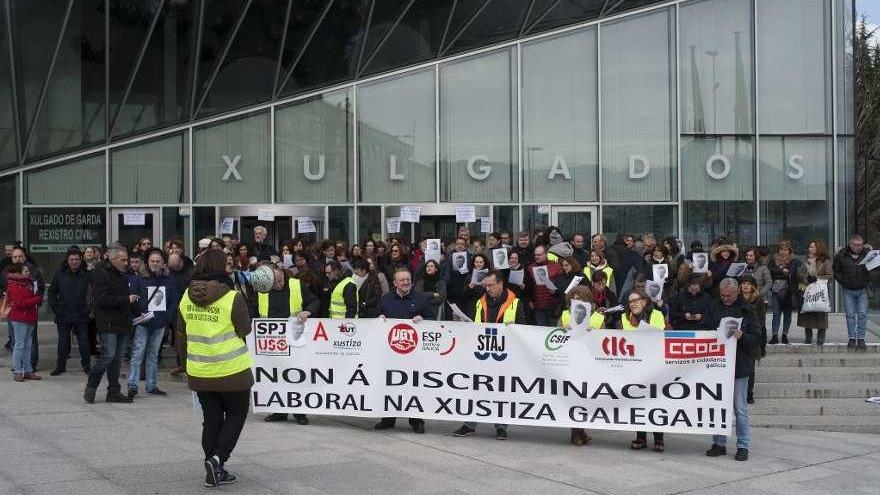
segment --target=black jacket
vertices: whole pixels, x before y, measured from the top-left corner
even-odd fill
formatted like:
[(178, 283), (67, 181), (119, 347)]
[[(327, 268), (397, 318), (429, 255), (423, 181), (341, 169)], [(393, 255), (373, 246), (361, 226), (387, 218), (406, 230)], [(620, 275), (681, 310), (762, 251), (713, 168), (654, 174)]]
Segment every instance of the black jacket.
[(859, 264), (865, 257), (871, 248), (867, 246), (854, 258), (848, 245), (839, 251), (835, 256), (833, 260), (833, 271), (834, 277), (845, 289), (856, 290), (866, 289), (870, 282), (869, 273), (865, 265)]
[(55, 315), (55, 322), (60, 324), (73, 323), (86, 323), (89, 319), (89, 309), (87, 303), (87, 297), (90, 278), (90, 274), (82, 267), (75, 272), (71, 271), (66, 262), (63, 267), (56, 272), (52, 280), (48, 293), (49, 304)]
[(434, 318), (434, 310), (431, 302), (432, 296), (427, 293), (415, 290), (411, 290), (406, 296), (400, 297), (396, 290), (390, 290), (379, 299), (379, 312), (387, 318), (410, 319), (418, 315), (424, 319), (429, 320)]
[(127, 274), (116, 270), (108, 261), (95, 268), (92, 277), (91, 286), (94, 297), (94, 305), (96, 324), (98, 332), (109, 332), (121, 334), (126, 334), (130, 332), (132, 327), (131, 319), (137, 314), (137, 305), (129, 303), (130, 288)]
[(359, 296), (358, 305), (358, 318), (374, 318), (380, 315), (378, 304), (379, 300), (382, 295), (382, 288), (380, 280), (376, 273), (370, 273), (364, 281), (358, 291)]
[(685, 318), (685, 313), (698, 314), (703, 315), (703, 320), (707, 319), (712, 302), (711, 297), (705, 292), (701, 290), (697, 295), (692, 295), (686, 288), (675, 295), (671, 300), (669, 304), (669, 319), (673, 329), (679, 329), (694, 330), (702, 327), (701, 322), (689, 320)]
[(761, 339), (762, 341), (761, 326), (753, 308), (740, 297), (730, 306), (725, 306), (718, 300), (713, 301), (708, 314), (703, 323), (703, 329), (716, 330), (724, 317), (742, 318), (741, 329), (743, 334), (737, 343), (735, 378), (748, 377), (754, 369), (755, 359), (760, 357)]

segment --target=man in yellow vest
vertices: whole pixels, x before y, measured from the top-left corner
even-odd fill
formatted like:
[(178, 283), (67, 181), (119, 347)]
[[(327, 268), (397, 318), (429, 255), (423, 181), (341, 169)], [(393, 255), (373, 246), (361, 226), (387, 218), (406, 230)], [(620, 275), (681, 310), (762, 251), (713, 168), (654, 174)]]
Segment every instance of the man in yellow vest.
[[(320, 301), (311, 291), (306, 284), (297, 279), (287, 276), (284, 271), (273, 266), (274, 284), (269, 293), (257, 293), (258, 314), (260, 318), (283, 318), (296, 317), (302, 324), (313, 315), (317, 315), (320, 310)], [(284, 413), (272, 413), (265, 418), (265, 422), (287, 421), (288, 415)], [(301, 425), (308, 425), (308, 420), (305, 414), (293, 414), (295, 421)]]
[[(497, 270), (492, 270), (487, 273), (482, 283), (485, 290), (484, 296), (478, 300), (473, 320), (477, 323), (485, 323), (490, 322), (508, 324), (525, 324), (526, 320), (523, 305), (511, 290), (504, 288), (504, 278), (501, 272)], [(471, 436), (475, 434), (476, 422), (466, 422), (452, 434), (457, 437)], [(495, 424), (496, 440), (508, 440), (507, 424)]]
[(324, 268), (324, 273), (326, 278), (329, 283), (331, 295), (328, 313), (328, 317), (336, 319), (352, 318), (356, 318), (358, 313), (358, 289), (356, 284), (348, 271), (343, 269), (341, 265), (338, 261), (332, 260), (327, 263)]

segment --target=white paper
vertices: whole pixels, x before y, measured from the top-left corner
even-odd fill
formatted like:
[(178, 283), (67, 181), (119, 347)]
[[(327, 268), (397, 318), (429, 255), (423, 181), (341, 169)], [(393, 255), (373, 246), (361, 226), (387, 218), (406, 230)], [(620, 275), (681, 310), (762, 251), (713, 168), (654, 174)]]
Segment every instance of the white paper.
[(139, 325), (148, 322), (154, 318), (154, 314), (152, 312), (142, 313), (139, 317), (133, 319), (132, 322), (133, 325)]
[(220, 235), (227, 234), (233, 234), (234, 218), (225, 217), (221, 220), (220, 227)]
[(555, 292), (557, 288), (550, 279), (548, 270), (547, 266), (537, 266), (532, 268), (532, 274), (536, 285), (541, 285), (547, 288), (547, 289)]
[(871, 397), (867, 399), (866, 398), (865, 402), (877, 404), (880, 404), (880, 397)]
[(203, 412), (198, 396), (196, 391), (192, 391), (192, 402), (193, 412), (196, 414), (202, 414)]
[(668, 277), (669, 269), (667, 264), (653, 264), (652, 269), (653, 280), (659, 282), (665, 282)]
[(420, 214), (421, 206), (406, 205), (400, 207), (400, 222), (419, 223), (420, 221)]
[(510, 270), (508, 278), (508, 283), (512, 285), (523, 286), (524, 276), (524, 269), (518, 270)]
[(609, 314), (618, 313), (624, 312), (624, 306), (622, 305), (619, 305), (608, 308), (605, 309), (605, 314)]
[(646, 283), (645, 290), (648, 295), (655, 303), (661, 301), (663, 296), (663, 284), (655, 281), (647, 281)]
[(506, 248), (497, 248), (492, 250), (493, 267), (500, 270), (509, 268), (508, 253)]
[(453, 313), (453, 315), (457, 321), (472, 322), (473, 320), (463, 313), (459, 307), (454, 303), (448, 303)]
[(283, 254), (282, 257), (283, 258), (282, 265), (285, 268), (289, 268), (293, 266), (293, 255), (291, 254)]
[(865, 257), (859, 264), (864, 265), (868, 271), (870, 271), (880, 266), (880, 250), (872, 250), (867, 253)]
[(589, 327), (589, 322), (592, 309), (591, 303), (579, 300), (572, 299), (570, 309), (570, 326), (572, 330), (583, 331), (587, 330)]
[(259, 221), (270, 221), (268, 222), (274, 221), (275, 218), (274, 211), (270, 209), (259, 209), (257, 219)]
[(476, 222), (476, 213), (475, 206), (471, 205), (456, 205), (455, 209), (456, 213), (456, 223), (469, 223)]
[(491, 233), (492, 229), (491, 218), (489, 217), (480, 217), (480, 233)]
[(723, 340), (726, 338), (730, 338), (736, 330), (740, 330), (742, 323), (742, 318), (725, 317), (720, 320), (718, 330), (718, 334), (719, 340)]
[(651, 325), (646, 321), (642, 320), (644, 321), (640, 321), (639, 325), (637, 326), (637, 330), (643, 331), (646, 330), (663, 330), (663, 328), (658, 328)]
[(565, 290), (565, 294), (567, 294), (573, 290), (576, 286), (580, 284), (584, 277), (582, 276), (575, 276)]
[(481, 269), (479, 270), (475, 270), (472, 272), (471, 283), (475, 285), (480, 285), (488, 273), (488, 269)]
[(467, 261), (467, 252), (454, 252), (452, 255), (452, 263), (453, 269), (457, 271), (461, 274), (469, 273), (469, 269)]
[(167, 295), (165, 286), (147, 286), (148, 308), (148, 312), (166, 311), (166, 303)]
[(387, 217), (386, 220), (386, 227), (387, 233), (391, 234), (400, 233), (400, 224), (401, 220), (400, 217)]
[(726, 274), (729, 277), (739, 277), (744, 274), (747, 268), (746, 263), (732, 263), (729, 268)]
[(302, 233), (316, 233), (317, 231), (316, 227), (312, 218), (310, 217), (297, 217), (297, 232)]
[(127, 211), (123, 213), (123, 224), (126, 226), (144, 226), (146, 223), (146, 216), (145, 212), (131, 212)]
[(426, 261), (429, 260), (434, 260), (439, 262), (441, 259), (441, 243), (440, 239), (427, 239), (426, 244), (425, 257)]
[(708, 273), (709, 269), (708, 268), (708, 253), (693, 253), (692, 256), (693, 273)]

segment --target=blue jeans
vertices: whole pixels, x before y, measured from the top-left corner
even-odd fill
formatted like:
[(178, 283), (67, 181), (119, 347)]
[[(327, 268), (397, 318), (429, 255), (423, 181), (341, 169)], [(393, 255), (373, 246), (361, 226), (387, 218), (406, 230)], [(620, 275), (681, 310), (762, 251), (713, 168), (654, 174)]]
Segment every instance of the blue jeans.
[(777, 336), (779, 332), (780, 322), (780, 317), (782, 318), (783, 330), (783, 335), (788, 335), (792, 319), (792, 313), (790, 303), (787, 299), (780, 298), (777, 294), (771, 292), (772, 322), (772, 335)]
[(128, 378), (128, 389), (133, 389), (137, 390), (141, 365), (146, 355), (146, 379), (145, 388), (148, 392), (157, 389), (158, 360), (158, 356), (164, 334), (164, 328), (150, 329), (142, 325), (138, 325), (135, 329), (134, 337), (132, 347)]
[(865, 339), (866, 325), (868, 305), (868, 297), (866, 289), (853, 290), (844, 288), (843, 290), (846, 316), (846, 320), (848, 335), (848, 339)]
[(87, 369), (91, 367), (90, 351), (88, 337), (88, 322), (80, 322), (78, 323), (57, 323), (58, 339), (56, 367), (57, 370), (66, 370), (66, 366), (72, 343), (71, 338), (71, 332), (76, 336), (77, 344), (82, 368)]
[(124, 353), (129, 340), (129, 334), (118, 334), (110, 332), (103, 332), (100, 334), (101, 340), (101, 353), (91, 372), (88, 377), (87, 386), (96, 389), (99, 385), (103, 376), (106, 372), (108, 383), (108, 389), (111, 391), (119, 391), (121, 387), (119, 383), (120, 362)]
[[(30, 363), (32, 368), (36, 369), (39, 356), (39, 351), (37, 333), (37, 324), (34, 324), (34, 326), (31, 338), (30, 353)], [(13, 349), (15, 344), (15, 333), (13, 327), (12, 320), (8, 321), (9, 339), (10, 349)]]
[[(749, 377), (741, 377), (734, 380), (734, 413), (736, 420), (735, 426), (737, 439), (736, 440), (737, 448), (749, 449), (750, 443), (750, 436), (749, 415), (747, 399), (748, 385)], [(713, 435), (713, 443), (726, 448), (727, 440), (726, 435)]]
[(14, 331), (9, 335), (14, 335), (13, 346), (13, 361), (12, 366), (13, 372), (19, 374), (28, 373), (32, 373), (34, 369), (30, 358), (32, 350), (32, 335), (35, 335), (36, 323), (30, 323), (15, 321), (10, 321), (10, 325)]

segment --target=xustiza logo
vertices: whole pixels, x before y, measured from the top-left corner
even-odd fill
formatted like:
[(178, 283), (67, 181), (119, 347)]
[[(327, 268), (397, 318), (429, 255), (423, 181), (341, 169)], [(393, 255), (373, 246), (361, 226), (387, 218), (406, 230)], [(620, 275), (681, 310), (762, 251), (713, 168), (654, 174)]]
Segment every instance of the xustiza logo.
[(506, 338), (504, 335), (498, 336), (498, 328), (485, 328), (483, 334), (477, 336), (477, 347), (474, 353), (476, 358), (483, 361), (488, 359), (490, 355), (496, 361), (500, 362), (507, 358), (506, 347)]
[(393, 351), (399, 354), (409, 354), (417, 347), (419, 340), (417, 331), (411, 326), (403, 322), (392, 327), (388, 334), (388, 344)]

